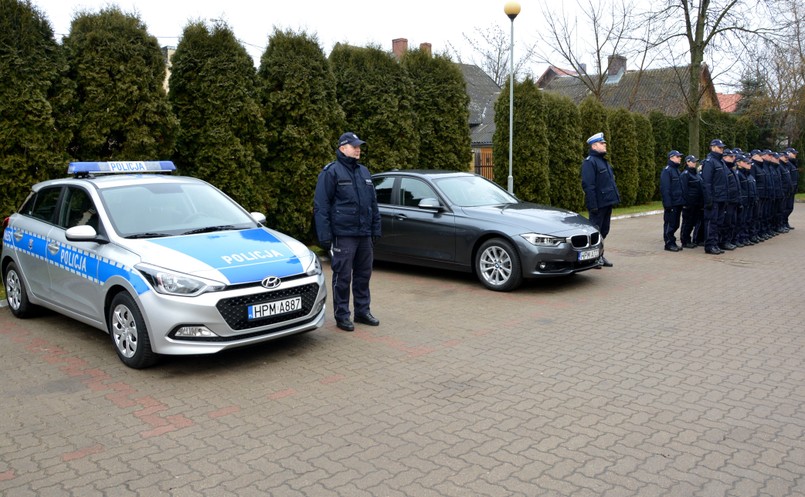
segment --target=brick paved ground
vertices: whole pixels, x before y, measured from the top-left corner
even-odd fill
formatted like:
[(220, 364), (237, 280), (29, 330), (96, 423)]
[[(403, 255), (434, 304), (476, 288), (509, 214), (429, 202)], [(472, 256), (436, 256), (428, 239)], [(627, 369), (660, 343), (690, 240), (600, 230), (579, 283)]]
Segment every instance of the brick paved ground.
[(117, 359), (104, 333), (51, 314), (23, 322), (0, 308), (0, 493), (4, 496), (516, 496), (805, 496), (805, 263), (805, 207), (799, 204), (791, 223), (801, 228), (760, 245), (713, 257), (695, 249), (676, 253), (662, 252), (661, 216), (615, 220), (607, 246), (614, 267), (560, 280), (529, 283), (513, 294), (488, 292), (469, 276), (382, 265), (375, 272), (373, 311), (383, 322), (379, 329), (361, 326), (352, 334), (337, 331), (330, 316), (324, 329), (271, 344), (210, 357), (172, 358), (145, 372), (125, 368)]

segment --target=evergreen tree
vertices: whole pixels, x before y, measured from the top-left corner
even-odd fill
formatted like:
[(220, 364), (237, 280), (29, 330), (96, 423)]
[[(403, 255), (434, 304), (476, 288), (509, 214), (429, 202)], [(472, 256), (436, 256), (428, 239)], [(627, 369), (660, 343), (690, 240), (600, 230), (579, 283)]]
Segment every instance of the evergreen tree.
[(624, 109), (613, 109), (608, 114), (608, 126), (610, 130), (610, 135), (608, 139), (608, 159), (614, 170), (617, 184), (621, 197), (621, 206), (635, 206), (639, 184), (638, 164), (639, 160), (637, 134), (635, 127), (635, 122), (630, 112)]
[(123, 13), (118, 7), (109, 7), (96, 14), (80, 13), (73, 20), (70, 33), (63, 41), (71, 76), (77, 87), (77, 95), (72, 111), (76, 119), (73, 139), (68, 150), (73, 157), (80, 160), (157, 160), (167, 158), (172, 151), (175, 137), (176, 121), (170, 110), (164, 87), (165, 73), (165, 61), (156, 38), (148, 33), (146, 27), (137, 15)]
[(26, 0), (0, 0), (0, 79), (3, 83), (0, 87), (0, 189), (3, 193), (0, 202), (0, 218), (13, 212), (28, 193), (33, 183), (65, 174), (68, 158), (64, 151), (70, 134), (58, 120), (58, 108), (72, 96), (62, 52), (55, 40), (52, 28), (42, 13)]
[(335, 78), (328, 61), (316, 39), (306, 34), (275, 30), (261, 59), (258, 78), (266, 124), (268, 153), (264, 169), (268, 176), (272, 191), (283, 193), (276, 196), (276, 208), (268, 214), (269, 224), (292, 236), (313, 242), (311, 226), (314, 193), (318, 174), (323, 166), (334, 159), (337, 139), (345, 128), (344, 115), (336, 99)]
[(363, 140), (367, 142), (362, 151), (361, 161), (373, 173), (396, 168), (401, 169), (419, 167), (419, 136), (416, 130), (416, 117), (413, 107), (414, 90), (411, 80), (392, 55), (376, 47), (358, 48), (339, 43), (333, 48), (329, 58), (336, 80), (336, 92), (338, 101), (346, 116), (346, 125), (344, 131), (353, 131)]
[(648, 203), (653, 198), (655, 191), (658, 187), (655, 183), (655, 177), (656, 165), (654, 152), (655, 148), (653, 133), (650, 120), (643, 115), (634, 113), (632, 116), (635, 122), (635, 127), (638, 146), (638, 190), (636, 200), (637, 205)]
[[(530, 77), (521, 83), (514, 83), (514, 125), (512, 163), (512, 171), (515, 194), (522, 200), (545, 204), (551, 204), (551, 192), (547, 127), (544, 120), (545, 111), (544, 96)], [(493, 138), (493, 157), (495, 181), (506, 189), (508, 185), (509, 115), (509, 98), (498, 98), (495, 107), (495, 120), (496, 128)], [(500, 95), (509, 95), (508, 81), (502, 90)]]
[[(651, 199), (657, 200), (661, 198), (659, 190), (659, 182), (662, 170), (667, 162), (667, 153), (671, 150), (676, 149), (685, 152), (685, 149), (674, 145), (673, 133), (671, 119), (659, 111), (652, 111), (648, 117), (652, 130), (654, 147), (651, 159), (653, 167), (653, 177), (654, 191), (652, 192)], [(687, 128), (685, 128), (685, 134), (683, 138), (687, 138)], [(677, 143), (688, 143), (681, 141)]]
[(414, 50), (406, 53), (402, 60), (402, 64), (413, 84), (414, 95), (413, 108), (416, 115), (416, 128), (419, 139), (419, 154), (421, 166), (430, 169), (440, 169), (466, 171), (470, 169), (472, 157), (469, 129), (469, 100), (463, 75), (457, 65), (445, 56), (431, 56), (430, 51)]
[(272, 193), (261, 168), (267, 157), (265, 125), (256, 87), (257, 78), (253, 60), (225, 23), (217, 22), (210, 28), (202, 22), (193, 22), (186, 26), (172, 59), (169, 97), (180, 123), (174, 159), (181, 173), (207, 180), (231, 196), (249, 210), (267, 211), (272, 209)]
[(580, 115), (578, 109), (569, 98), (550, 93), (544, 93), (545, 101), (545, 120), (552, 125), (547, 126), (551, 193), (551, 205), (565, 208), (576, 211), (584, 209), (584, 195), (579, 178), (580, 165), (584, 157), (584, 143), (579, 138), (581, 131)]
[(591, 136), (599, 132), (603, 132), (606, 139), (609, 140), (609, 130), (607, 118), (607, 112), (601, 102), (591, 95), (581, 101), (579, 105), (579, 109), (581, 128), (581, 135), (579, 138), (585, 147), (589, 148), (586, 144), (586, 140)]

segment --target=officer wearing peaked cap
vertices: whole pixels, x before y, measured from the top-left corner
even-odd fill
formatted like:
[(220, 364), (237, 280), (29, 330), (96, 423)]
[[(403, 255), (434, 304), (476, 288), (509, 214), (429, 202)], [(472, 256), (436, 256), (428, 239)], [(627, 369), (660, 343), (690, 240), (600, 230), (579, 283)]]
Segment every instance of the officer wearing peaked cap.
[(722, 160), (725, 144), (719, 139), (715, 139), (710, 142), (710, 152), (703, 162), (701, 174), (703, 183), (705, 242), (705, 252), (711, 254), (722, 254), (723, 250), (719, 246), (719, 233), (723, 226), (728, 196), (728, 175), (730, 171)]
[[(583, 160), (581, 168), (581, 179), (590, 220), (599, 230), (603, 239), (608, 235), (610, 228), (610, 221), (613, 207), (620, 202), (620, 196), (615, 180), (613, 167), (605, 158), (607, 151), (607, 143), (602, 133), (596, 133), (586, 140), (590, 148), (589, 155)], [(600, 263), (604, 266), (611, 267), (612, 263), (602, 255)]]
[(663, 221), (663, 228), (664, 248), (668, 251), (677, 252), (682, 249), (676, 244), (676, 232), (679, 228), (682, 209), (685, 204), (685, 198), (680, 179), (680, 173), (679, 168), (683, 154), (677, 150), (673, 150), (668, 153), (668, 161), (660, 176), (660, 191), (664, 210)]
[(688, 155), (685, 159), (685, 169), (680, 176), (680, 180), (685, 200), (685, 205), (682, 212), (681, 221), (681, 225), (680, 240), (684, 248), (696, 248), (700, 236), (701, 226), (703, 215), (703, 204), (702, 181), (698, 171), (698, 158), (692, 155)]

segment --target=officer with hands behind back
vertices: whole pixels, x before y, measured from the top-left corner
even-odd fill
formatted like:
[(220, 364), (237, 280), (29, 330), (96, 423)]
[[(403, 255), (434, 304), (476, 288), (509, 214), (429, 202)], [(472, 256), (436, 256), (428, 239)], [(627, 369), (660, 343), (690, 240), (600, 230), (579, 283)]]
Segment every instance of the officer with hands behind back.
[[(607, 145), (602, 132), (588, 138), (587, 143), (590, 147), (590, 154), (582, 161), (581, 171), (582, 187), (585, 194), (586, 204), (589, 214), (589, 219), (599, 230), (604, 239), (610, 231), (610, 222), (613, 206), (621, 202), (615, 179), (613, 168), (605, 158), (607, 151)], [(610, 267), (614, 265), (602, 256), (600, 261), (603, 266)]]
[(370, 295), (369, 284), (372, 272), (374, 240), (381, 235), (381, 221), (374, 187), (369, 170), (358, 162), (364, 142), (352, 131), (340, 135), (335, 161), (325, 166), (319, 175), (314, 197), (314, 218), (318, 240), (321, 247), (331, 252), (333, 302), (336, 324), (341, 330), (354, 331), (354, 325), (350, 318), (349, 302), (351, 288), (355, 313), (355, 322), (376, 326), (381, 322), (370, 313)]
[(683, 154), (676, 150), (673, 150), (668, 153), (668, 163), (662, 171), (660, 178), (660, 191), (664, 208), (663, 225), (664, 249), (668, 251), (677, 252), (682, 249), (676, 243), (676, 238), (675, 234), (680, 225), (680, 218), (685, 201), (685, 197), (680, 180), (680, 173), (679, 168)]

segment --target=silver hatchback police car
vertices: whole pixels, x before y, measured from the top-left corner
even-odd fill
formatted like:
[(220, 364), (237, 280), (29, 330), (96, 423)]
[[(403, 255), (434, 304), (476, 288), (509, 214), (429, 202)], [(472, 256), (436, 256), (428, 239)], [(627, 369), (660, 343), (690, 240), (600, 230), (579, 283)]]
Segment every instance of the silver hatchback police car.
[(134, 369), (153, 365), (159, 355), (207, 354), (308, 331), (322, 326), (325, 318), (326, 284), (318, 257), (299, 241), (264, 226), (265, 215), (248, 212), (221, 191), (206, 182), (194, 178), (157, 174), (176, 170), (172, 162), (80, 162), (69, 164), (70, 177), (36, 184), (18, 212), (4, 220), (2, 271), (10, 311), (19, 318), (29, 316), (35, 305), (43, 306), (107, 332), (121, 361)]

